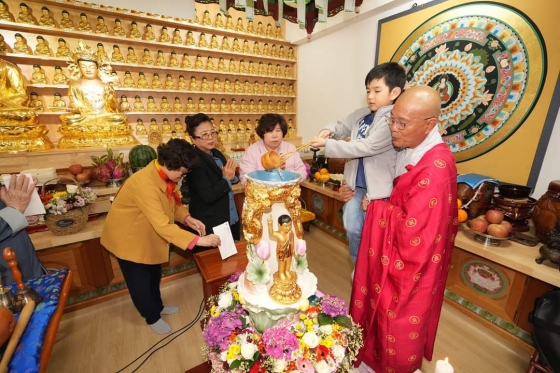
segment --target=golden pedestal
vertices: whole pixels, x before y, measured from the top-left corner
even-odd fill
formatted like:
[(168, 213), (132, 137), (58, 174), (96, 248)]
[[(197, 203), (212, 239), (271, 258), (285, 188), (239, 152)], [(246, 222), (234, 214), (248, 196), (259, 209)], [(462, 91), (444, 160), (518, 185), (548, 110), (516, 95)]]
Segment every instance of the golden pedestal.
[(290, 278), (286, 279), (282, 279), (278, 272), (275, 273), (273, 277), (274, 279), (273, 284), (269, 291), (270, 297), (275, 301), (281, 304), (292, 304), (296, 302), (301, 298), (302, 292), (301, 288), (297, 284), (297, 275), (294, 271), (290, 271)]
[(0, 123), (0, 152), (19, 152), (42, 151), (52, 149), (54, 146), (47, 135), (48, 131), (44, 125), (28, 126), (7, 126)]

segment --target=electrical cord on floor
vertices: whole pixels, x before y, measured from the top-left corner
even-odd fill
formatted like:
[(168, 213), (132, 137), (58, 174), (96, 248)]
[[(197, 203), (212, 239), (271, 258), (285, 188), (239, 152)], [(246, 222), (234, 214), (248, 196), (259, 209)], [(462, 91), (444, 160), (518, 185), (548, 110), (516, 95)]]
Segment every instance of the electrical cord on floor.
[[(193, 320), (183, 327), (177, 330), (166, 336), (157, 342), (140, 355), (126, 366), (116, 372), (117, 373), (122, 372), (133, 364), (149, 352), (149, 354), (131, 373), (137, 372), (143, 364), (156, 352), (170, 343), (175, 339), (190, 329), (194, 325), (199, 321), (203, 313), (204, 307), (204, 300), (202, 300), (197, 314)], [(156, 346), (170, 337), (174, 337), (166, 343), (162, 345), (150, 352), (150, 351), (156, 347)]]

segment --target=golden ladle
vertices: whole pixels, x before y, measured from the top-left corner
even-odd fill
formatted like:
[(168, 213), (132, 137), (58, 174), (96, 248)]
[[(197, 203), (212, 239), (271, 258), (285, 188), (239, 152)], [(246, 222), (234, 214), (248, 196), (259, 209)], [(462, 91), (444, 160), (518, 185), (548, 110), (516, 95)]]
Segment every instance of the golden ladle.
[(289, 152), (279, 154), (275, 151), (269, 151), (265, 153), (261, 156), (261, 164), (265, 170), (270, 171), (281, 167), (283, 162), (284, 162), (295, 153), (304, 148), (310, 146), (310, 143), (306, 143)]

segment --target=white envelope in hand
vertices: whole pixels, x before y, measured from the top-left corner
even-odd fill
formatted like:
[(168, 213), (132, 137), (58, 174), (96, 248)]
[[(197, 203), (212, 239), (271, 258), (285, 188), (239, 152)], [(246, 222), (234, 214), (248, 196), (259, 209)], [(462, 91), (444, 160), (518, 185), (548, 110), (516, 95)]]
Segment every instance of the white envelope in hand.
[[(38, 215), (46, 213), (44, 206), (36, 189), (32, 193), (30, 202), (25, 211), (24, 216)], [(2, 176), (4, 184), (8, 190), (9, 189), (10, 177), (12, 176), (4, 174)], [(31, 174), (21, 174), (17, 177), (27, 177), (32, 184), (33, 178)]]

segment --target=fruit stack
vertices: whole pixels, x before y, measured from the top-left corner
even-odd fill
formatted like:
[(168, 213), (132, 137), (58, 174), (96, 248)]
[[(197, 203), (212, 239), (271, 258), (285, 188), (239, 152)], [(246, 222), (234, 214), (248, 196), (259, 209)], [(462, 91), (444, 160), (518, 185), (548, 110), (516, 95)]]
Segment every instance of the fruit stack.
[(501, 211), (495, 210), (488, 210), (485, 215), (481, 215), (476, 218), (469, 221), (469, 227), (476, 232), (483, 233), (495, 238), (502, 239), (507, 238), (512, 229), (512, 224), (504, 220), (504, 215)]

